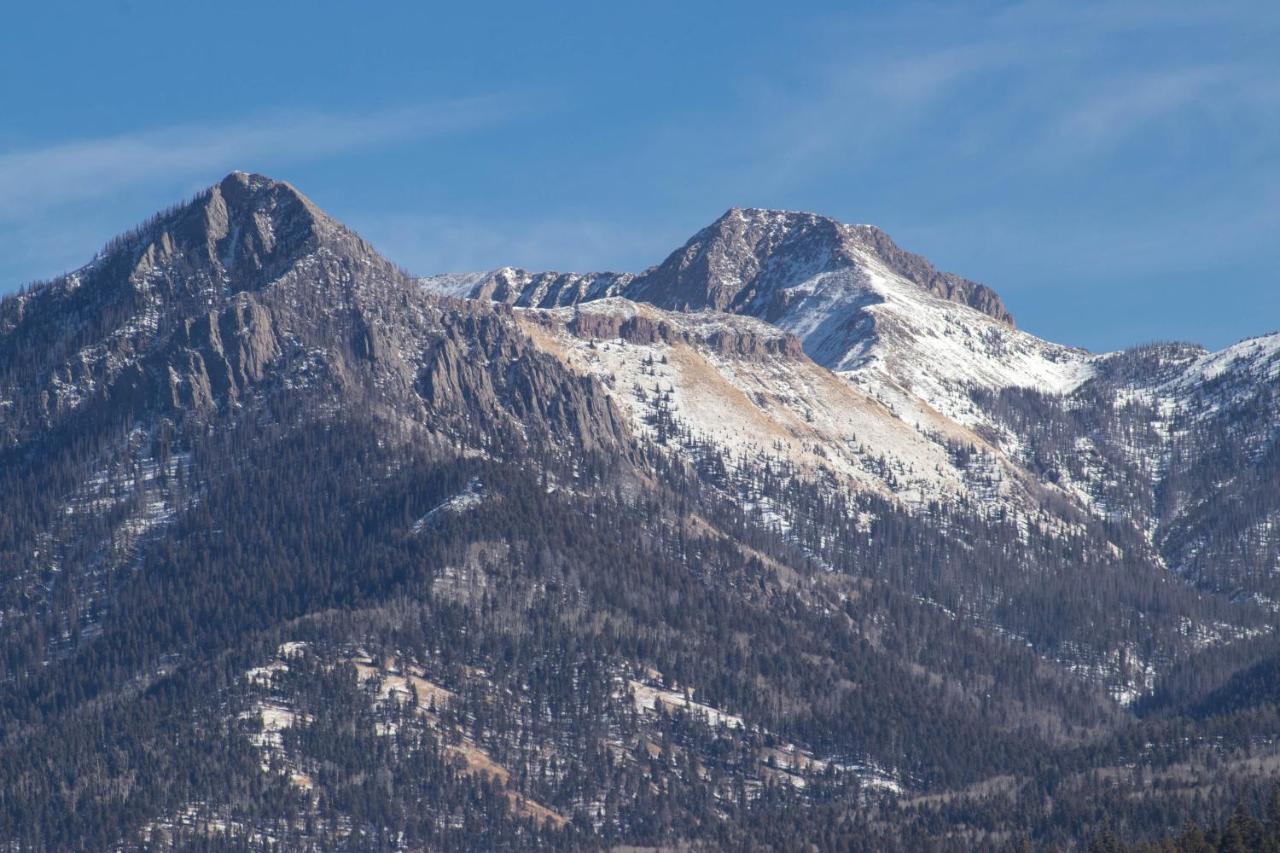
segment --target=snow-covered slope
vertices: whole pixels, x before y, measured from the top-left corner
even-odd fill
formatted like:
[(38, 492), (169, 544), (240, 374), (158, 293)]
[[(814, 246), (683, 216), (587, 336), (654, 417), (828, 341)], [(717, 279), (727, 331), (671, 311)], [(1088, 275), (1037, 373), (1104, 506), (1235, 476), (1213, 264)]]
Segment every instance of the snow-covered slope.
[(803, 470), (834, 477), (838, 482), (916, 506), (931, 500), (964, 498), (1027, 513), (1032, 505), (1025, 478), (974, 432), (933, 412), (909, 423), (863, 390), (808, 358), (790, 334), (756, 319), (711, 311), (673, 312), (615, 297), (558, 309), (519, 312), (534, 340), (578, 371), (600, 377), (638, 432), (665, 442), (673, 435), (710, 442), (731, 458), (757, 460), (770, 457), (788, 460)]
[(1155, 394), (1173, 399), (1186, 411), (1202, 415), (1218, 411), (1223, 407), (1256, 394), (1260, 388), (1272, 386), (1280, 379), (1280, 332), (1246, 339), (1216, 352), (1207, 352), (1192, 361), (1176, 376), (1155, 387)]
[(909, 406), (913, 397), (953, 419), (971, 425), (982, 420), (969, 395), (972, 389), (1029, 388), (1049, 394), (1068, 393), (1092, 375), (1093, 357), (1087, 353), (1047, 342), (1014, 328), (972, 308), (932, 295), (894, 272), (870, 253), (860, 254), (860, 265), (814, 276), (790, 287), (791, 305), (773, 322), (798, 336), (810, 356), (896, 407)]

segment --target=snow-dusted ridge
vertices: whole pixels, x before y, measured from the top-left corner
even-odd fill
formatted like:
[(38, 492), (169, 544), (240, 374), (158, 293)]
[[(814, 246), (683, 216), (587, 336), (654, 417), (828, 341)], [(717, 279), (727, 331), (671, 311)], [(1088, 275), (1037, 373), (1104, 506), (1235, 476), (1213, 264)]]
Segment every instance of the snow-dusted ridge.
[(494, 273), (482, 271), (478, 272), (468, 272), (445, 273), (426, 276), (419, 278), (424, 287), (440, 294), (457, 298), (474, 298), (475, 287)]
[(997, 295), (982, 285), (937, 270), (922, 258), (900, 250), (881, 230), (865, 225), (845, 225), (810, 213), (734, 208), (658, 265), (638, 275), (607, 273), (532, 273), (508, 267), (490, 272), (422, 278), (423, 286), (447, 295), (499, 300), (521, 307), (559, 307), (618, 296), (683, 313), (710, 311), (754, 317), (795, 335), (814, 362), (844, 374), (886, 401), (901, 399), (904, 392), (952, 418), (972, 424), (976, 419), (966, 399), (969, 389), (1030, 388), (1050, 394), (1067, 394), (1092, 376), (1097, 357), (1081, 350), (1048, 342), (1017, 329)]
[(1172, 396), (1185, 396), (1208, 386), (1225, 390), (1229, 396), (1236, 396), (1233, 392), (1280, 380), (1280, 331), (1245, 339), (1216, 352), (1207, 352), (1189, 363), (1177, 376), (1158, 387), (1157, 391)]

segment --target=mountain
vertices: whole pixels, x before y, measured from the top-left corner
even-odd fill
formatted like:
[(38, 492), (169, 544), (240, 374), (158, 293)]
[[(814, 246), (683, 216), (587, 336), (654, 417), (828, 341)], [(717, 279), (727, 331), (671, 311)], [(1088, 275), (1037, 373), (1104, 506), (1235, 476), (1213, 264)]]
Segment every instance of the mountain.
[(1089, 376), (1091, 359), (1085, 352), (1048, 343), (1016, 330), (1011, 315), (993, 290), (955, 275), (940, 272), (922, 257), (900, 250), (884, 232), (872, 226), (844, 224), (811, 214), (753, 209), (731, 209), (658, 265), (637, 275), (532, 273), (506, 269), (487, 274), (423, 279), (427, 288), (470, 298), (492, 299), (523, 307), (557, 307), (616, 295), (676, 312), (711, 311), (756, 317), (796, 335), (808, 356), (827, 369), (858, 376), (862, 385), (887, 402), (912, 402), (917, 397), (956, 420), (972, 419), (972, 408), (965, 399), (967, 388), (1031, 387), (1055, 394), (1070, 390)]
[(500, 313), (478, 304), (447, 311), (353, 233), (328, 217), (288, 184), (236, 172), (200, 196), (114, 241), (89, 265), (61, 279), (5, 301), (0, 317), (0, 397), (6, 400), (0, 428), (11, 447), (76, 424), (169, 415), (184, 418), (248, 408), (282, 389), (315, 397), (318, 407), (358, 403), (408, 429), (421, 429), (433, 440), (457, 440), (464, 431), (505, 432), (539, 430), (592, 445), (616, 441), (616, 420), (589, 388), (563, 385), (550, 360), (533, 356)]
[[(495, 299), (524, 307), (556, 307), (605, 296), (624, 295), (678, 311), (705, 309), (767, 315), (762, 318), (775, 323), (804, 292), (789, 293), (800, 282), (821, 274), (864, 267), (871, 258), (928, 293), (978, 310), (1011, 327), (1014, 321), (996, 293), (987, 287), (952, 274), (937, 271), (925, 258), (903, 251), (880, 229), (868, 225), (850, 226), (814, 214), (755, 209), (732, 208), (661, 263), (639, 275), (612, 273), (531, 273), (509, 267), (487, 273), (430, 277), (427, 284), (436, 289), (449, 289), (459, 297)], [(787, 257), (788, 265), (778, 266), (776, 258)]]
[[(1220, 591), (1244, 589), (1270, 606), (1280, 591), (1273, 571), (1280, 553), (1268, 531), (1277, 520), (1265, 474), (1249, 480), (1233, 518), (1251, 518), (1252, 529), (1241, 539), (1210, 493), (1182, 494), (1218, 480), (1203, 470), (1224, 464), (1269, 471), (1277, 336), (1257, 338), (1213, 354), (1192, 345), (1168, 345), (1100, 355), (1052, 343), (1018, 330), (997, 294), (984, 286), (935, 269), (928, 261), (900, 249), (874, 226), (844, 225), (814, 214), (735, 208), (698, 233), (661, 263), (637, 275), (541, 273), (505, 270), (450, 279), (450, 293), (534, 309), (629, 300), (664, 310), (665, 323), (738, 323), (730, 315), (755, 318), (794, 336), (810, 361), (842, 378), (890, 412), (893, 436), (878, 433), (872, 462), (854, 440), (866, 401), (826, 408), (839, 429), (819, 431), (828, 471), (852, 477), (857, 488), (884, 489), (884, 478), (867, 470), (893, 471), (892, 495), (916, 505), (939, 499), (977, 501), (995, 511), (1025, 515), (1030, 523), (1070, 527), (1082, 513), (1111, 523), (1121, 517), (1144, 537), (1157, 564)], [(807, 431), (774, 424), (764, 431), (740, 428), (755, 414), (681, 413), (679, 397), (671, 405), (692, 429), (713, 437), (728, 452), (742, 451), (742, 431), (754, 453), (770, 447), (793, 460), (799, 457), (788, 448)], [(440, 277), (421, 280), (429, 290), (447, 289)], [(723, 377), (732, 386), (751, 370)], [(1260, 498), (1266, 509), (1243, 509)]]
[[(640, 277), (631, 289), (634, 297), (679, 310), (704, 308), (758, 314), (775, 323), (805, 307), (796, 303), (812, 297), (802, 284), (818, 277), (862, 269), (874, 262), (933, 296), (975, 308), (1012, 327), (1014, 321), (997, 295), (987, 287), (935, 269), (925, 258), (900, 250), (884, 232), (872, 226), (849, 226), (828, 218), (806, 213), (734, 208), (692, 238), (664, 262)], [(845, 277), (844, 288), (850, 291), (868, 283), (865, 275)]]
[(1274, 630), (1276, 338), (1254, 339), (1217, 354), (1179, 344), (1095, 356), (1020, 332), (995, 293), (899, 249), (881, 231), (804, 214), (733, 209), (660, 264), (640, 273), (407, 275), (284, 181), (236, 173), (112, 242), (83, 269), (0, 300), (0, 834), (14, 849), (496, 849), (501, 848), (996, 849), (1014, 841), (1078, 845), (1103, 827), (1149, 835), (1265, 792), (1280, 733), (1275, 692), (1259, 689), (1280, 658)]

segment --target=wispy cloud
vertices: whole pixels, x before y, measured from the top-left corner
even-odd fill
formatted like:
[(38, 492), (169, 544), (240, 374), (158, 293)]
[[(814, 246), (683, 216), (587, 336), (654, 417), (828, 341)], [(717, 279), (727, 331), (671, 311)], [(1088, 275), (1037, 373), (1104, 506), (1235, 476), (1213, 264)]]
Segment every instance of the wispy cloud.
[[(1280, 95), (1280, 86), (1249, 65), (1184, 65), (1140, 73), (1118, 74), (1102, 78), (1047, 118), (1039, 145), (1041, 157), (1094, 157), (1104, 155), (1126, 141), (1167, 121), (1173, 121), (1185, 129), (1196, 131), (1215, 116), (1229, 113), (1237, 117), (1242, 112), (1262, 115), (1255, 109)], [(1271, 133), (1280, 130), (1280, 123), (1272, 122)]]
[[(909, 3), (871, 22), (858, 15), (843, 23), (825, 21), (831, 55), (813, 60), (809, 77), (785, 86), (764, 82), (744, 91), (762, 120), (750, 131), (758, 141), (751, 163), (752, 177), (780, 188), (832, 169), (873, 168), (877, 162), (900, 162), (906, 146), (927, 145), (935, 160), (970, 155), (979, 148), (1002, 153), (1005, 167), (1018, 168), (1049, 159), (1077, 161), (1108, 156), (1119, 144), (1168, 120), (1188, 122), (1224, 114), (1274, 135), (1280, 134), (1276, 108), (1280, 105), (1280, 86), (1268, 48), (1238, 50), (1250, 43), (1245, 34), (1280, 33), (1280, 13), (1245, 14), (1248, 3), (1214, 5), (1063, 3), (1035, 0), (984, 12), (967, 7), (963, 13), (925, 3)], [(1163, 39), (1172, 44), (1207, 42), (1202, 51), (1146, 50)], [(1214, 60), (1215, 44), (1233, 48)]]
[(1020, 57), (1010, 47), (993, 44), (967, 44), (938, 50), (896, 56), (874, 65), (860, 64), (850, 71), (844, 71), (843, 76), (858, 80), (866, 90), (902, 108), (916, 107), (943, 96), (956, 86), (971, 80), (976, 76), (1016, 64)]
[[(1052, 316), (1094, 283), (1100, 289), (1164, 277), (1243, 275), (1259, 280), (1235, 282), (1241, 293), (1274, 288), (1275, 231), (1280, 225), (1280, 79), (1274, 45), (1280, 33), (1280, 5), (1249, 0), (1225, 0), (1221, 3), (1030, 0), (1013, 4), (903, 3), (882, 14), (857, 13), (823, 19), (809, 30), (811, 53), (795, 66), (742, 87), (750, 116), (718, 139), (717, 148), (738, 154), (724, 183), (787, 205), (820, 207), (858, 221), (878, 221), (914, 250), (1008, 292), (1016, 314), (1036, 315), (1057, 333)], [(1154, 311), (1177, 315), (1176, 299)], [(1110, 328), (1112, 346), (1123, 333)]]
[(110, 136), (70, 141), (41, 148), (0, 152), (0, 221), (28, 221), (67, 203), (107, 197), (124, 189), (191, 179), (209, 179), (223, 171), (266, 160), (304, 162), (397, 141), (455, 133), (500, 123), (530, 108), (528, 99), (499, 96), (459, 100), (363, 113), (286, 112), (221, 123), (175, 125)]
[(425, 274), (444, 272), (480, 271), (507, 265), (535, 270), (586, 271), (636, 271), (659, 260), (689, 235), (667, 228), (642, 227), (612, 220), (541, 216), (535, 219), (512, 219), (499, 211), (482, 219), (455, 215), (362, 213), (356, 212), (347, 219), (387, 257), (416, 273)]

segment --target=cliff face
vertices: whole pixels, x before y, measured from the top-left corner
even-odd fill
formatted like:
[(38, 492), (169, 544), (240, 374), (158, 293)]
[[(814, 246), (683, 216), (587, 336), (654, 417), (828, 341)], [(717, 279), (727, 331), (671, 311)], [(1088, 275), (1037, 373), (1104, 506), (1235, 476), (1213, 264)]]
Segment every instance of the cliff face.
[(676, 319), (678, 315), (652, 316), (637, 310), (637, 305), (616, 298), (575, 311), (569, 319), (554, 314), (540, 315), (544, 322), (565, 324), (574, 337), (585, 340), (602, 340), (619, 339), (632, 344), (696, 344), (706, 346), (711, 351), (750, 359), (776, 355), (798, 358), (804, 355), (799, 341), (792, 335), (770, 327), (744, 322), (730, 322), (727, 317), (711, 323), (681, 323)]

